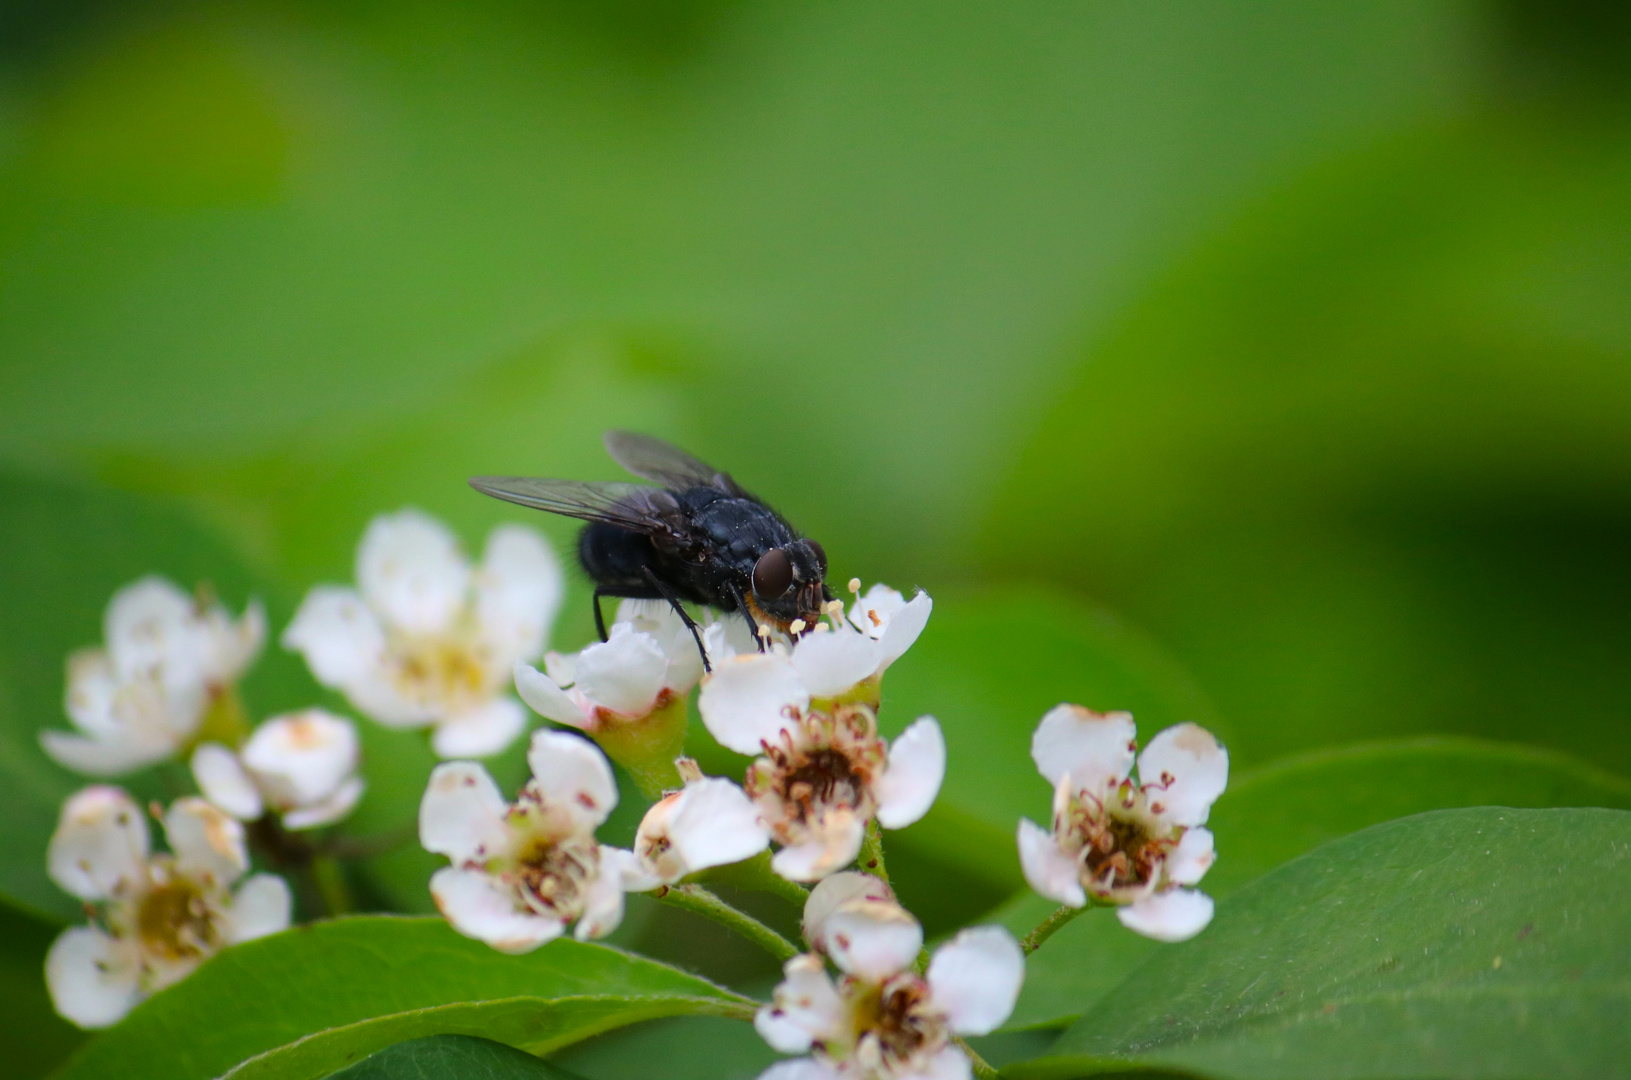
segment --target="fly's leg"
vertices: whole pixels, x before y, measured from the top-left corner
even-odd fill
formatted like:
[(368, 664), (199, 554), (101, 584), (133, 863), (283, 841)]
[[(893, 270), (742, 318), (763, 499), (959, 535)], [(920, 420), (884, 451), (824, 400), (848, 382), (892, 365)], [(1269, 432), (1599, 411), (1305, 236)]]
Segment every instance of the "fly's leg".
[(617, 595), (604, 587), (597, 587), (593, 593), (592, 603), (599, 640), (603, 643), (608, 640), (608, 634), (606, 629), (600, 604), (601, 598), (607, 595)]
[(756, 644), (758, 652), (763, 653), (767, 651), (765, 637), (759, 633), (759, 626), (740, 588), (733, 583), (730, 587), (732, 593), (737, 602), (738, 608), (748, 625)]
[(682, 605), (679, 599), (669, 587), (656, 576), (649, 566), (642, 567), (644, 576), (661, 597), (668, 602), (692, 635), (699, 651), (705, 673), (711, 672), (711, 668), (701, 636), (699, 627)]

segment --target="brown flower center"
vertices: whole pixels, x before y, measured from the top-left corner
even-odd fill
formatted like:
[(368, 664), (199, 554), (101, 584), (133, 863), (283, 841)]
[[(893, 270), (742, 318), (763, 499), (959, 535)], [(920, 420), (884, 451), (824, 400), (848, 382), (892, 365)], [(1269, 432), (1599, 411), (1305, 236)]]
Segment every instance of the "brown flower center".
[(947, 1041), (944, 1018), (930, 1003), (928, 986), (915, 975), (901, 974), (879, 986), (851, 980), (846, 988), (850, 995), (851, 1016), (856, 1036), (855, 1055), (859, 1062), (873, 1070), (885, 1073), (912, 1071), (914, 1060), (940, 1049)]
[(198, 887), (187, 879), (178, 877), (154, 886), (139, 901), (136, 916), (136, 929), (146, 952), (170, 962), (199, 958), (220, 947), (222, 936), (210, 909)]
[(1155, 880), (1185, 830), (1160, 822), (1150, 810), (1145, 791), (1126, 782), (1103, 803), (1086, 794), (1072, 798), (1061, 822), (1068, 844), (1075, 847), (1084, 888), (1103, 898), (1127, 900)]
[(782, 843), (798, 843), (807, 827), (819, 821), (827, 810), (839, 809), (851, 811), (859, 818), (869, 817), (876, 809), (874, 786), (887, 764), (887, 746), (877, 733), (873, 710), (861, 704), (839, 706), (832, 714), (813, 712), (786, 726), (778, 743), (763, 743), (763, 755), (749, 767), (744, 790), (766, 811), (766, 818)]

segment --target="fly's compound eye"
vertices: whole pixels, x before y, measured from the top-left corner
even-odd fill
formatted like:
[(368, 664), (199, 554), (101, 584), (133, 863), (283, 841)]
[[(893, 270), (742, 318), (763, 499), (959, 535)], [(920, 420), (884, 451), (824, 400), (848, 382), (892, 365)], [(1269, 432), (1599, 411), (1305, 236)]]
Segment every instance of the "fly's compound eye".
[(773, 548), (758, 559), (752, 573), (753, 590), (758, 598), (765, 600), (774, 600), (784, 595), (792, 587), (793, 575), (791, 563), (785, 551), (779, 548)]
[(814, 555), (824, 577), (828, 568), (828, 561), (823, 547), (817, 542), (813, 540), (806, 540), (805, 542)]

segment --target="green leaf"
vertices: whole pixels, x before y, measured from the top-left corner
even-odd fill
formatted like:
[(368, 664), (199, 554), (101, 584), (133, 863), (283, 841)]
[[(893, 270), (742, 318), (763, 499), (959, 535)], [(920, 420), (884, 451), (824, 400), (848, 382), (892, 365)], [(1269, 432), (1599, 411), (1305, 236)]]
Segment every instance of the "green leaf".
[[(0, 475), (0, 623), (9, 629), (0, 639), (0, 785), (6, 792), (6, 813), (0, 816), (0, 895), (24, 908), (60, 922), (79, 917), (79, 903), (52, 885), (45, 873), (45, 850), (62, 801), (75, 789), (92, 781), (59, 768), (39, 749), (38, 731), (46, 727), (69, 727), (63, 707), (66, 658), (71, 651), (101, 642), (103, 608), (117, 589), (146, 574), (161, 573), (187, 588), (207, 581), (235, 613), (256, 595), (269, 603), (274, 628), (283, 609), (280, 595), (208, 532), (173, 509), (126, 495)], [(295, 660), (271, 646), (245, 683), (244, 696), (255, 715), (308, 703), (316, 691)], [(173, 795), (147, 774), (128, 781), (141, 798)]]
[(659, 1076), (666, 1080), (753, 1080), (780, 1057), (750, 1025), (709, 1017), (680, 1017), (643, 1023), (574, 1045), (551, 1059), (593, 1080), (647, 1080)]
[(577, 1076), (499, 1042), (463, 1035), (441, 1035), (406, 1041), (386, 1048), (353, 1065), (331, 1074), (329, 1080), (448, 1080), (455, 1077), (459, 1080), (579, 1080)]
[(1269, 874), (1223, 903), (1212, 926), (1195, 940), (1162, 950), (1060, 1037), (1046, 1056), (1007, 1070), (1017, 1080), (1041, 1080), (1137, 1066), (1168, 1067), (1229, 1080), (1277, 1080), (1317, 1076), (1341, 1080), (1478, 1080), (1520, 1077), (1587, 1080), (1624, 1073), (1631, 1051), (1631, 900), (1631, 813), (1608, 809), (1527, 810), (1484, 807), (1437, 811), (1377, 826), (1332, 843)]
[(55, 1013), (44, 982), (44, 958), (59, 928), (0, 903), (0, 1046), (6, 1047), (6, 1075), (21, 1080), (42, 1076), (66, 1057), (86, 1036)]
[(115, 1075), (132, 1080), (204, 1080), (226, 1074), (238, 1080), (304, 1080), (321, 1077), (389, 1044), (433, 1034), (475, 1034), (540, 1054), (621, 1025), (657, 1017), (694, 1014), (749, 1018), (755, 1002), (685, 972), (605, 946), (562, 939), (526, 956), (510, 957), (456, 934), (439, 919), (372, 916), (322, 922), (235, 947), (210, 960), (193, 975), (138, 1007), (125, 1021), (85, 1046), (59, 1075), (59, 1080), (90, 1080)]
[[(1205, 892), (1220, 899), (1265, 873), (1326, 842), (1374, 824), (1434, 809), (1495, 805), (1526, 808), (1598, 806), (1631, 809), (1631, 783), (1563, 755), (1532, 748), (1455, 738), (1433, 738), (1312, 752), (1249, 772), (1235, 781), (1214, 808), (1208, 825), (1217, 836), (1218, 861), (1201, 885)], [(1028, 962), (1026, 983), (1008, 1028), (1053, 1025), (1074, 1019), (1095, 1006), (1144, 960), (1165, 947), (1125, 930), (1109, 910), (1088, 912), (1058, 932)], [(1058, 906), (1054, 903), (1028, 893), (1005, 906), (996, 916), (1019, 935), (1029, 931)]]

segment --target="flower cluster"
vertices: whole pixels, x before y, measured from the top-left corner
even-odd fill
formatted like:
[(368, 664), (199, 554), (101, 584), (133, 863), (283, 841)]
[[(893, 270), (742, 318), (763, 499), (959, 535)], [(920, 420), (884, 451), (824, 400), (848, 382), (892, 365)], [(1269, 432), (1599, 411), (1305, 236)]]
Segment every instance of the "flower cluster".
[[(383, 727), (422, 729), (439, 757), (418, 807), (421, 845), (449, 861), (429, 879), (430, 894), (454, 930), (509, 954), (532, 951), (569, 932), (580, 940), (605, 937), (621, 923), (628, 892), (649, 893), (731, 924), (784, 959), (784, 979), (755, 1022), (774, 1049), (803, 1056), (771, 1067), (764, 1080), (957, 1080), (978, 1062), (962, 1038), (990, 1033), (1011, 1014), (1024, 976), (1024, 950), (1003, 927), (964, 929), (928, 956), (921, 927), (887, 885), (880, 830), (906, 827), (928, 814), (946, 777), (947, 744), (935, 717), (920, 716), (889, 740), (879, 730), (882, 679), (927, 627), (932, 599), (850, 581), (851, 602), (829, 601), (815, 624), (751, 625), (738, 615), (687, 617), (666, 603), (624, 600), (606, 638), (572, 653), (544, 651), (564, 586), (558, 559), (535, 531), (506, 524), (490, 533), (479, 564), (466, 559), (450, 529), (410, 509), (372, 521), (356, 552), (355, 586), (319, 585), (307, 594), (280, 641), (303, 657), (315, 680)], [(141, 811), (121, 788), (91, 785), (68, 799), (49, 849), (50, 876), (85, 905), (91, 922), (65, 931), (51, 949), (46, 974), (58, 1012), (84, 1027), (106, 1026), (225, 947), (288, 927), (295, 906), (284, 876), (250, 872), (252, 859), (295, 880), (303, 909), (343, 911), (323, 883), (342, 882), (333, 860), (359, 844), (331, 832), (363, 799), (362, 742), (352, 720), (317, 706), (253, 721), (235, 687), (262, 649), (268, 626), (258, 603), (236, 620), (209, 594), (148, 577), (118, 592), (108, 607), (102, 646), (69, 657), (66, 709), (76, 731), (42, 731), (42, 748), (61, 765), (99, 778), (184, 761), (197, 789), (160, 812), (169, 851), (154, 855)], [(1215, 857), (1207, 813), (1227, 783), (1228, 755), (1207, 731), (1188, 723), (1160, 732), (1139, 755), (1132, 716), (1060, 705), (1041, 720), (1031, 754), (1054, 791), (1052, 830), (1021, 820), (1017, 846), (1027, 882), (1068, 909), (1106, 903), (1132, 931), (1172, 942), (1197, 934), (1211, 918), (1212, 902), (1194, 888)], [(803, 900), (804, 952), (702, 887), (699, 873), (751, 861), (737, 881)], [(530, 725), (523, 703), (556, 726), (531, 733), (528, 781), (509, 799), (478, 759), (509, 747)], [(614, 761), (650, 801), (628, 850), (604, 844), (595, 835), (619, 802)], [(709, 776), (685, 751), (692, 691), (703, 728), (719, 746), (749, 758), (741, 777)]]
[[(896, 902), (889, 886), (871, 875), (847, 871), (827, 878), (811, 892), (805, 908), (804, 933), (810, 950), (785, 963), (783, 981), (754, 1021), (759, 1033), (779, 1052), (812, 1056), (774, 1064), (759, 1080), (964, 1080), (972, 1075), (970, 1060), (952, 1038), (990, 1033), (1011, 1015), (1024, 977), (1024, 956), (1013, 936), (999, 925), (965, 929), (936, 951), (921, 974), (916, 967), (923, 941), (921, 925)], [(828, 975), (826, 960), (840, 972), (836, 982)]]

